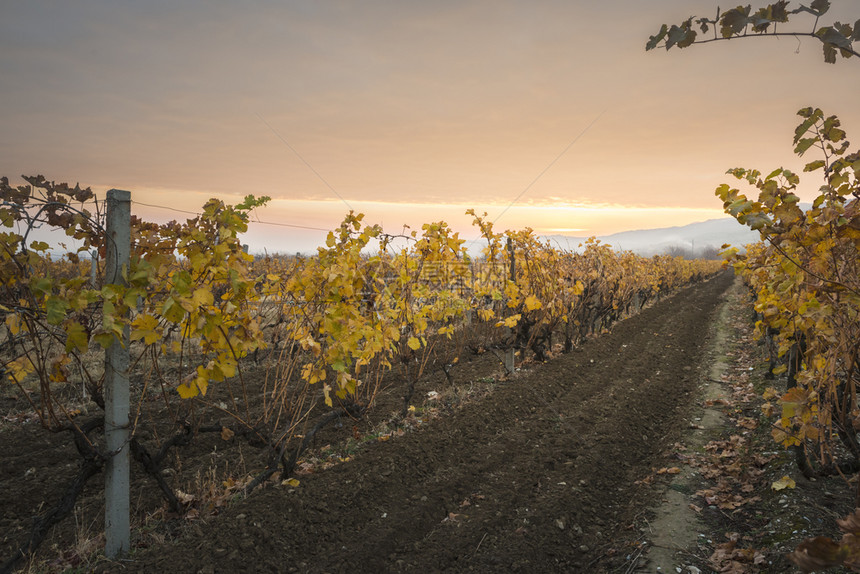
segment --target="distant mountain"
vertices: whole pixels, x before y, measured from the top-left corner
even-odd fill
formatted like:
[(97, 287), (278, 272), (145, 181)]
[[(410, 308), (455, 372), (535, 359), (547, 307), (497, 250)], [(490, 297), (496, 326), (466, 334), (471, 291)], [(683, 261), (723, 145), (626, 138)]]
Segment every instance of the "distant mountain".
[[(718, 248), (727, 243), (740, 248), (747, 244), (759, 241), (759, 233), (741, 225), (734, 218), (727, 217), (689, 224), (684, 226), (621, 232), (605, 236), (596, 237), (602, 242), (610, 245), (617, 250), (627, 250), (646, 256), (674, 251), (678, 254), (688, 255), (692, 252), (698, 257), (705, 248)], [(580, 244), (588, 238), (559, 235), (550, 235), (542, 237), (551, 241), (553, 245), (565, 250), (578, 251)]]

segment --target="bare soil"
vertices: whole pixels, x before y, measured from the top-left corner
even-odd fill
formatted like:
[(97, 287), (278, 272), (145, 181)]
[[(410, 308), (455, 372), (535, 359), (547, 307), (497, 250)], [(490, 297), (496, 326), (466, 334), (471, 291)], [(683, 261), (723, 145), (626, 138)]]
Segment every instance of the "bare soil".
[(299, 486), (269, 488), (231, 506), (207, 524), (199, 524), (173, 543), (138, 552), (131, 560), (102, 568), (106, 571), (242, 572), (523, 571), (612, 572), (624, 559), (624, 544), (637, 538), (630, 527), (653, 499), (652, 487), (635, 483), (661, 463), (685, 427), (703, 371), (702, 358), (708, 343), (708, 326), (733, 276), (725, 274), (659, 302), (568, 354), (512, 376), (488, 396), (400, 438), (375, 444), (348, 463), (302, 479)]
[[(753, 503), (738, 513), (706, 508), (694, 517), (677, 513), (696, 533), (695, 542), (674, 540), (657, 521), (663, 499), (679, 508), (698, 503), (694, 490), (708, 486), (702, 476), (684, 471), (684, 483), (670, 483), (668, 474), (653, 479), (656, 469), (681, 466), (691, 448), (735, 431), (718, 415), (712, 429), (701, 429), (702, 403), (715, 376), (711, 366), (721, 353), (728, 365), (740, 365), (738, 346), (750, 347), (749, 341), (732, 334), (733, 347), (725, 351), (725, 335), (713, 327), (734, 279), (729, 272), (655, 303), (572, 351), (541, 364), (530, 364), (510, 377), (500, 377), (498, 362), (488, 354), (458, 366), (454, 380), (459, 387), (493, 387), (487, 392), (390, 440), (370, 441), (355, 453), (344, 446), (381, 423), (402, 399), (388, 396), (367, 420), (328, 429), (320, 440), (351, 459), (333, 467), (298, 476), (299, 485), (275, 484), (192, 520), (162, 516), (144, 523), (139, 518), (162, 506), (158, 491), (140, 476), (135, 483), (137, 524), (131, 557), (118, 561), (70, 559), (71, 548), (83, 555), (82, 543), (99, 544), (101, 480), (95, 478), (73, 518), (66, 519), (40, 553), (41, 565), (53, 564), (103, 572), (594, 572), (702, 572), (721, 570), (707, 561), (726, 531), (755, 527), (771, 532), (784, 506), (758, 507)], [(0, 432), (0, 527), (3, 559), (22, 538), (41, 500), (54, 500), (77, 467), (73, 449), (30, 425), (5, 425)], [(227, 477), (237, 469), (260, 468), (253, 452), (211, 437), (182, 452), (182, 475), (203, 477), (219, 467)], [(783, 572), (792, 569), (781, 553), (790, 549), (784, 540), (775, 543), (775, 556), (748, 571)], [(829, 533), (841, 508), (822, 518), (804, 510), (817, 523), (794, 537)], [(445, 383), (438, 373), (418, 389), (421, 396)], [(749, 322), (748, 310), (735, 292), (735, 312), (748, 314), (731, 329)], [(779, 459), (770, 474), (790, 472), (787, 460)], [(650, 551), (655, 540), (670, 552)], [(692, 441), (690, 432), (707, 434)], [(684, 494), (675, 500), (667, 492)]]

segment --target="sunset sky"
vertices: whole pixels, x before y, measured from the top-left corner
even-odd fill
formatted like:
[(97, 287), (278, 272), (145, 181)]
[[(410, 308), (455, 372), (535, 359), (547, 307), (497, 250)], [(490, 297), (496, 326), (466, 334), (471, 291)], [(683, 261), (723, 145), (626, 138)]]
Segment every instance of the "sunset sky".
[[(839, 116), (849, 136), (860, 134), (860, 59), (823, 63), (820, 43), (811, 38), (745, 39), (645, 53), (645, 42), (663, 24), (715, 13), (719, 0), (399, 1), (366, 0), (349, 2), (108, 1), (50, 2), (4, 2), (0, 22), (0, 174), (19, 184), (21, 173), (90, 186), (100, 194), (112, 187), (132, 190), (133, 212), (152, 220), (184, 219), (187, 215), (143, 204), (195, 211), (212, 195), (233, 203), (249, 192), (274, 198), (256, 217), (276, 225), (255, 224), (247, 237), (253, 251), (309, 251), (324, 237), (323, 229), (335, 227), (350, 207), (391, 231), (443, 219), (469, 239), (476, 237), (465, 210), (486, 211), (499, 229), (531, 227), (542, 234), (590, 235), (685, 224), (721, 216), (721, 205), (713, 193), (731, 167), (802, 169), (790, 144), (799, 108), (812, 105)], [(860, 19), (860, 3), (835, 0), (820, 24)], [(822, 182), (807, 175), (800, 196), (809, 201)], [(812, 20), (799, 14), (791, 30), (810, 30)]]

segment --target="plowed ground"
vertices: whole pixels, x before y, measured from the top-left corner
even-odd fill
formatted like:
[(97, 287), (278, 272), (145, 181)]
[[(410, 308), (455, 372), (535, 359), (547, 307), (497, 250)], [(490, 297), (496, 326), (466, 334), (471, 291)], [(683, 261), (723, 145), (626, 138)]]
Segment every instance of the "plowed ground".
[(515, 374), (488, 396), (399, 438), (374, 444), (350, 462), (303, 478), (298, 487), (269, 487), (230, 507), (207, 522), (200, 521), (177, 541), (139, 551), (129, 561), (101, 566), (100, 570), (115, 572), (501, 572), (596, 572), (624, 570), (625, 544), (635, 538), (629, 527), (653, 501), (653, 489), (634, 483), (668, 463), (671, 447), (688, 424), (698, 382), (708, 374), (703, 358), (714, 313), (733, 278), (729, 272), (659, 302), (570, 353)]

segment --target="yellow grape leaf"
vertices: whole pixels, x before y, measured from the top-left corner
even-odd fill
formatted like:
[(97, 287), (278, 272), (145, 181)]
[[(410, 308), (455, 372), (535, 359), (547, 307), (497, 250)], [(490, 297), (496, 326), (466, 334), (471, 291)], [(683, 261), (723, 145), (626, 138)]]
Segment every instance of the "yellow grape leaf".
[(788, 366), (783, 364), (777, 367), (772, 370), (773, 375), (777, 376), (782, 374), (787, 371)]
[(27, 375), (35, 371), (35, 369), (31, 361), (25, 356), (8, 363), (5, 367), (7, 373), (13, 381), (21, 382)]
[(198, 395), (199, 391), (196, 385), (192, 383), (187, 385), (183, 383), (177, 387), (177, 391), (182, 399), (189, 399), (194, 397)]
[(796, 483), (793, 479), (786, 475), (780, 479), (772, 483), (771, 488), (776, 491), (780, 491), (786, 489), (786, 488), (793, 489), (796, 487)]
[(783, 417), (790, 418), (794, 416), (797, 412), (807, 404), (807, 398), (805, 392), (800, 387), (794, 387), (785, 393), (781, 399), (782, 407), (782, 413)]
[(67, 365), (72, 360), (67, 356), (61, 356), (52, 361), (50, 374), (48, 379), (52, 382), (67, 382), (69, 374)]
[(207, 391), (208, 387), (209, 380), (205, 373), (201, 372), (202, 367), (198, 367), (198, 375), (194, 383), (198, 389), (201, 394), (205, 396)]
[(525, 300), (525, 306), (528, 311), (530, 311), (542, 308), (542, 304), (540, 300), (534, 295), (529, 295)]
[(509, 328), (515, 328), (521, 317), (521, 314), (516, 314), (509, 317), (504, 320), (504, 325)]
[(478, 314), (481, 320), (486, 321), (491, 320), (494, 316), (494, 311), (491, 309), (479, 309)]
[(408, 347), (413, 350), (416, 351), (420, 348), (421, 344), (419, 339), (413, 336), (408, 339), (407, 343)]
[(213, 365), (212, 368), (220, 371), (220, 379), (218, 380), (223, 380), (223, 378), (227, 378), (235, 376), (237, 371), (237, 365), (234, 361), (230, 360), (222, 360), (222, 361)]
[(204, 287), (202, 287), (195, 290), (192, 297), (193, 303), (197, 306), (210, 306), (214, 304), (214, 296), (211, 290)]
[(315, 356), (319, 356), (321, 352), (321, 348), (320, 343), (316, 342), (310, 335), (300, 340), (300, 343), (305, 350), (312, 350)]
[(205, 395), (208, 387), (208, 380), (201, 372), (201, 370), (205, 371), (202, 366), (198, 366), (196, 374), (195, 372), (186, 377), (182, 383), (177, 387), (177, 391), (182, 399), (189, 399), (201, 394)]
[(298, 479), (294, 478), (290, 478), (290, 479), (285, 480), (280, 483), (284, 486), (298, 487), (300, 485), (300, 481)]
[(579, 296), (577, 295), (581, 295), (584, 291), (584, 284), (580, 281), (576, 281), (576, 282), (573, 288), (573, 294)]
[(134, 327), (131, 332), (130, 337), (132, 341), (143, 339), (146, 345), (151, 345), (157, 342), (162, 338), (160, 333), (156, 331), (159, 322), (157, 318), (151, 315), (140, 315), (131, 323)]
[(333, 403), (330, 395), (331, 387), (328, 383), (324, 383), (323, 387), (324, 399), (326, 405), (330, 407), (334, 404)]
[(6, 316), (6, 325), (9, 331), (10, 335), (14, 337), (20, 332), (21, 326), (20, 318), (18, 314), (13, 313)]

